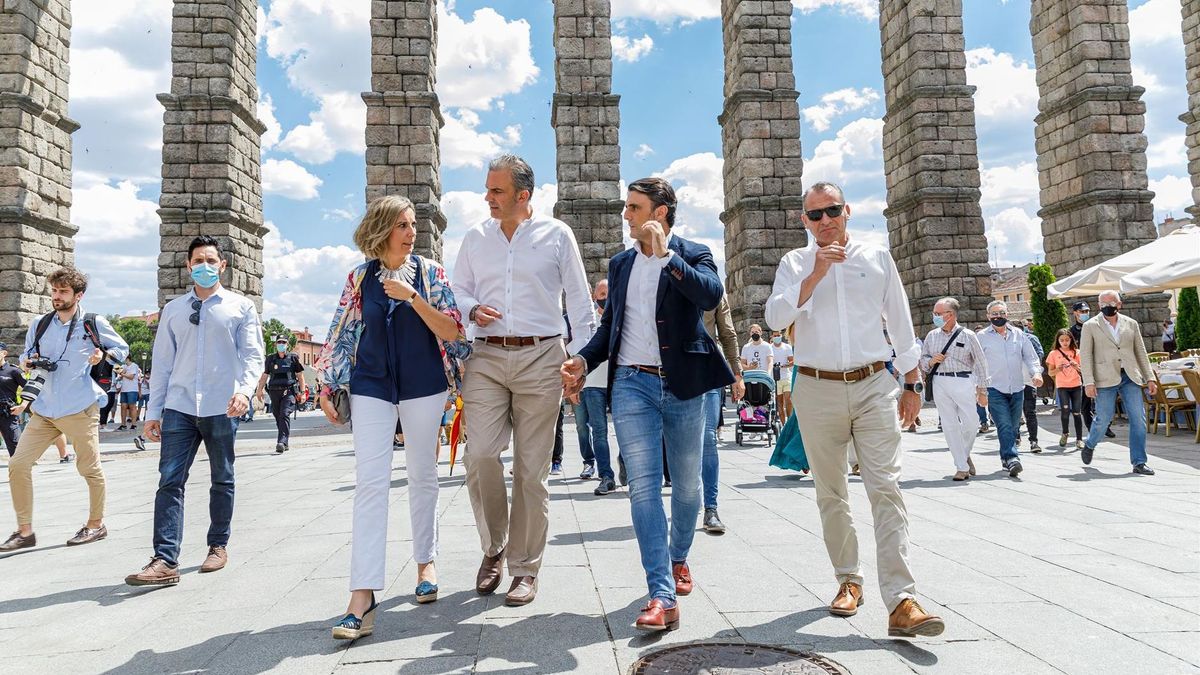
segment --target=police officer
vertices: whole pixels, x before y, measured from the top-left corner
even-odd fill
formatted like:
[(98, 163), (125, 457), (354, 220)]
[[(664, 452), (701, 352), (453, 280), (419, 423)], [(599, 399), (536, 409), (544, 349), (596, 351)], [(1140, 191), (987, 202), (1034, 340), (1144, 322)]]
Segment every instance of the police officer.
[(277, 440), (276, 453), (282, 453), (288, 451), (291, 417), (297, 406), (297, 392), (305, 389), (304, 368), (297, 354), (288, 352), (288, 338), (285, 334), (274, 335), (274, 352), (267, 356), (265, 362), (265, 371), (259, 381), (257, 397), (262, 400), (264, 385), (270, 398), (271, 410), (277, 425)]
[(10, 457), (14, 454), (19, 435), (19, 421), (20, 415), (11, 412), (17, 405), (18, 389), (24, 385), (26, 380), (21, 370), (17, 367), (7, 362), (8, 350), (8, 345), (0, 341), (0, 435), (3, 439)]

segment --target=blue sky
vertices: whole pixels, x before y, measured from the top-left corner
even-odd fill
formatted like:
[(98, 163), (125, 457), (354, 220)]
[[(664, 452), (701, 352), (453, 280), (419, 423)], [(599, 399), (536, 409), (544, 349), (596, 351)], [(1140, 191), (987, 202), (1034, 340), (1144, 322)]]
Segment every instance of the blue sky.
[[(269, 127), (263, 141), (264, 211), (271, 230), (265, 255), (266, 315), (323, 332), (346, 270), (359, 259), (349, 237), (363, 209), (363, 105), (359, 94), (369, 89), (369, 0), (262, 0), (259, 15), (259, 116)], [(170, 0), (73, 0), (71, 114), (83, 125), (75, 139), (75, 207), (78, 263), (94, 278), (87, 302), (94, 311), (127, 313), (154, 309), (162, 109), (153, 96), (169, 88)], [(442, 136), (443, 207), (451, 223), (446, 235), (449, 262), (464, 231), (486, 216), (481, 194), (486, 160), (503, 150), (528, 157), (537, 172), (536, 208), (549, 212), (556, 197), (554, 147), (549, 102), (554, 89), (551, 0), (458, 0), (440, 4), (438, 89), (447, 123)], [(719, 0), (614, 0), (614, 88), (621, 98), (622, 174), (626, 181), (653, 174), (669, 178), (679, 191), (682, 232), (723, 250), (720, 130), (716, 119), (722, 108), (723, 64)], [(886, 240), (885, 194), (881, 145), (883, 102), (878, 20), (872, 0), (793, 0), (793, 55), (801, 104), (805, 183), (832, 179), (846, 186), (857, 236)], [(969, 81), (975, 86), (985, 222), (993, 264), (1022, 264), (1042, 257), (1033, 127), (1037, 104), (1027, 2), (968, 0), (964, 17)], [(1158, 216), (1181, 215), (1190, 198), (1180, 114), (1187, 108), (1179, 0), (1133, 0), (1130, 25), (1135, 82), (1146, 88), (1149, 173)]]

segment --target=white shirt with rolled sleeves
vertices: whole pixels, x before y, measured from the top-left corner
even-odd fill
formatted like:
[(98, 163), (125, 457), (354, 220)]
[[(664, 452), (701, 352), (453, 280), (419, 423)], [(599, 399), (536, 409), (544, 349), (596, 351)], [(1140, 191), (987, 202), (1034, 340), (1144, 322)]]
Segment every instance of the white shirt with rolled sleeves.
[(253, 302), (246, 297), (222, 287), (206, 299), (201, 307), (199, 325), (191, 323), (192, 303), (196, 298), (194, 290), (167, 303), (162, 312), (154, 344), (147, 420), (161, 420), (165, 408), (196, 417), (224, 415), (234, 394), (243, 394), (249, 399), (253, 396), (260, 376), (264, 369), (264, 349), (260, 319)]
[(851, 241), (846, 246), (846, 261), (832, 264), (803, 307), (797, 307), (801, 285), (812, 271), (818, 247), (813, 239), (806, 247), (788, 252), (780, 262), (771, 295), (765, 306), (765, 321), (774, 330), (784, 331), (795, 324), (794, 357), (796, 365), (831, 371), (850, 371), (873, 363), (892, 359), (893, 348), (884, 338), (884, 321), (894, 345), (908, 345), (906, 349), (896, 349), (893, 366), (902, 374), (917, 368), (920, 353), (909, 311), (907, 295), (889, 251), (876, 245)]
[(489, 219), (469, 230), (462, 241), (454, 269), (453, 287), (457, 303), (465, 314), (477, 305), (488, 305), (499, 311), (503, 317), (487, 326), (475, 326), (474, 337), (568, 335), (562, 312), (561, 297), (565, 291), (567, 312), (572, 328), (572, 339), (566, 348), (572, 354), (587, 344), (597, 327), (593, 302), (578, 246), (570, 227), (561, 221), (541, 215), (535, 215), (519, 225), (510, 240), (503, 235), (498, 219)]
[[(657, 294), (662, 272), (675, 253), (669, 250), (667, 255), (661, 258), (643, 253), (639, 245), (634, 243), (636, 254), (630, 273), (626, 295), (622, 329), (624, 333), (616, 365), (625, 366), (637, 365), (662, 366), (657, 319)], [(667, 242), (668, 247), (672, 237), (668, 233)]]

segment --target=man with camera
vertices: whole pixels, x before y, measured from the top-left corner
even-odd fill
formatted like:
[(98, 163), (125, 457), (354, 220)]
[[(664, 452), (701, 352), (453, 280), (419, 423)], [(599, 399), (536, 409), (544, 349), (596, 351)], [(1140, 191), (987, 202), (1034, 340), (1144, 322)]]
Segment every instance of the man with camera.
[(27, 331), (23, 359), (33, 368), (22, 390), (23, 403), (11, 412), (18, 414), (28, 405), (32, 411), (31, 418), (19, 440), (8, 468), (11, 493), (18, 529), (0, 548), (0, 553), (36, 546), (36, 538), (32, 525), (33, 500), (32, 467), (59, 435), (63, 433), (75, 448), (77, 470), (88, 484), (90, 507), (88, 521), (66, 545), (86, 544), (105, 538), (108, 532), (103, 524), (106, 485), (99, 458), (99, 408), (108, 396), (90, 375), (92, 366), (106, 358), (117, 363), (125, 359), (129, 347), (102, 316), (82, 313), (79, 304), (87, 288), (87, 275), (68, 265), (55, 271), (48, 278), (54, 311), (40, 318)]
[(289, 340), (287, 334), (276, 334), (273, 339), (275, 351), (265, 358), (265, 370), (259, 380), (256, 396), (259, 400), (263, 399), (264, 386), (269, 397), (277, 428), (277, 439), (276, 452), (280, 454), (287, 451), (289, 447), (291, 418), (297, 407), (299, 392), (305, 390), (304, 369), (297, 354), (288, 352)]

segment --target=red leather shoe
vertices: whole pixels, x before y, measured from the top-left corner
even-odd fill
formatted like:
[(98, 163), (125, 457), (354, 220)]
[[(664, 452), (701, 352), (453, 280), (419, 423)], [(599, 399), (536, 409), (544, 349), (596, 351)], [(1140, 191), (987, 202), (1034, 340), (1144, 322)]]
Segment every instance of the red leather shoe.
[(672, 564), (672, 574), (675, 584), (676, 596), (687, 596), (693, 591), (693, 582), (687, 562), (682, 562)]
[(680, 612), (678, 604), (668, 609), (664, 608), (664, 602), (660, 599), (652, 599), (643, 610), (635, 622), (635, 629), (655, 632), (676, 630), (680, 624)]

